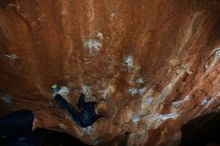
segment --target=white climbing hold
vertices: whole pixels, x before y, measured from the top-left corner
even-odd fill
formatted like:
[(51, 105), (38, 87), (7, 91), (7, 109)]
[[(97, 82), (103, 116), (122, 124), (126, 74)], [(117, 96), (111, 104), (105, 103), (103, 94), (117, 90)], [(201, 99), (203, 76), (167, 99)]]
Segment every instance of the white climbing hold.
[(8, 95), (2, 95), (1, 97), (0, 95), (0, 100), (5, 103), (8, 104), (10, 104), (12, 99), (12, 97)]
[(135, 83), (142, 84), (144, 83), (144, 79), (143, 78), (139, 78), (135, 80)]
[(157, 114), (152, 117), (153, 120), (163, 120), (172, 119), (176, 119), (179, 115), (179, 113), (169, 113), (171, 114), (160, 115), (162, 114)]
[(220, 48), (217, 48), (215, 52), (216, 57), (217, 56), (220, 56)]
[(204, 99), (201, 101), (201, 105), (205, 106), (206, 105), (210, 102), (209, 101), (208, 99)]
[(138, 95), (136, 94), (140, 95), (143, 95), (146, 90), (146, 88), (130, 88), (128, 91), (129, 94), (133, 96)]
[(147, 105), (151, 105), (153, 102), (153, 97), (152, 96), (148, 96), (146, 99), (146, 103)]
[(86, 40), (85, 40), (84, 44), (85, 48), (89, 49), (90, 56), (91, 55), (92, 55), (98, 52), (99, 52), (102, 47), (102, 43), (95, 39), (88, 39)]
[(82, 128), (83, 132), (85, 132), (87, 134), (91, 134), (95, 132), (96, 128), (92, 126), (87, 126), (89, 127)]
[(139, 89), (137, 88), (132, 88), (128, 90), (128, 93), (132, 95), (133, 96), (139, 93)]
[(125, 67), (126, 66), (128, 69), (129, 70), (133, 69), (134, 65), (134, 60), (133, 56), (129, 55), (127, 57), (126, 55), (123, 59), (123, 63)]
[(17, 55), (15, 54), (12, 54), (8, 55), (4, 55), (10, 59), (15, 60), (17, 59)]
[(140, 121), (141, 117), (138, 115), (136, 115), (132, 117), (132, 121), (135, 123)]

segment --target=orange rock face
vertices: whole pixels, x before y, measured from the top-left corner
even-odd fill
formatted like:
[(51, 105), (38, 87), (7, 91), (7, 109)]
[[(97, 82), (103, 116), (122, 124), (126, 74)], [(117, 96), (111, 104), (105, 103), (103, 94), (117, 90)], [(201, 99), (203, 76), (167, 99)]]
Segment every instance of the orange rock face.
[[(220, 103), (220, 62), (220, 2), (215, 0), (106, 0), (0, 0), (0, 101), (1, 115), (20, 109), (30, 109), (35, 112), (40, 123), (40, 127), (64, 131), (78, 138), (86, 143), (94, 145), (126, 145), (131, 146), (148, 145), (153, 146), (178, 145), (181, 138), (181, 126), (194, 118), (218, 108)], [(68, 87), (71, 92), (66, 98), (75, 106), (80, 90), (89, 90), (89, 94), (94, 94), (99, 98), (105, 98), (108, 105), (108, 114), (93, 125), (87, 128), (81, 128), (74, 123), (65, 112), (53, 100), (50, 94), (50, 87), (55, 83)]]

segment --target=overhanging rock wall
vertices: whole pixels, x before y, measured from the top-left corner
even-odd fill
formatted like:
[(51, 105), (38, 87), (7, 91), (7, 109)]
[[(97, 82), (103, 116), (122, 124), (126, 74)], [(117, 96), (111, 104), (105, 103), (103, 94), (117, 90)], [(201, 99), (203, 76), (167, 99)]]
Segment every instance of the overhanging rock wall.
[[(1, 94), (0, 101), (1, 115), (20, 109), (31, 109), (35, 112), (42, 127), (63, 131), (76, 137), (89, 144), (98, 145), (149, 145), (153, 146), (166, 145), (177, 145), (181, 137), (180, 126), (198, 116), (215, 110), (219, 108), (220, 86), (220, 58), (220, 1), (215, 0), (107, 0), (0, 0), (0, 90)], [(107, 98), (109, 111), (106, 117), (97, 121), (93, 126), (85, 129), (80, 128), (72, 122), (68, 116), (53, 100), (50, 95), (50, 87), (54, 82), (72, 89), (68, 99), (74, 106), (77, 100), (77, 93), (83, 88), (93, 87), (96, 91), (96, 95), (100, 98)]]

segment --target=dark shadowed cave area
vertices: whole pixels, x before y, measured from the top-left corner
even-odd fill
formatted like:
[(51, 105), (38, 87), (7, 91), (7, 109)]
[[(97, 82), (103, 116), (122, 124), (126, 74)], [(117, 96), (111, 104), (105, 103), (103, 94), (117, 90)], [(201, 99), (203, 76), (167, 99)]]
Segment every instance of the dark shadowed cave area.
[[(219, 112), (215, 112), (213, 113), (208, 114), (201, 116), (200, 116), (189, 122), (183, 125), (181, 129), (182, 133), (182, 137), (180, 146), (220, 146), (220, 114)], [(79, 140), (69, 135), (64, 133), (46, 129), (40, 128), (33, 132), (33, 135), (36, 139), (40, 146), (90, 146), (83, 143)], [(120, 139), (115, 139), (115, 141), (120, 141), (119, 146), (123, 146), (128, 144), (126, 142), (128, 134), (123, 135), (125, 136), (118, 138)]]
[(182, 141), (181, 146), (220, 146), (220, 114), (219, 112), (216, 112), (208, 114), (201, 116), (200, 116), (182, 126)]
[(33, 132), (33, 138), (34, 136), (36, 140), (39, 145), (40, 146), (90, 146), (88, 145), (83, 143), (79, 140), (78, 139), (71, 136), (65, 133), (55, 131), (41, 128), (37, 129)]
[[(182, 133), (182, 137), (180, 146), (220, 146), (220, 114), (219, 112), (215, 112), (213, 113), (207, 114), (196, 118), (183, 125), (181, 129)], [(90, 146), (88, 145), (83, 143), (79, 140), (65, 133), (47, 129), (39, 128), (33, 132), (33, 135), (40, 146)], [(126, 142), (128, 134), (125, 134), (124, 136), (117, 139), (114, 139), (114, 141), (120, 141), (119, 146), (123, 146), (128, 144)]]

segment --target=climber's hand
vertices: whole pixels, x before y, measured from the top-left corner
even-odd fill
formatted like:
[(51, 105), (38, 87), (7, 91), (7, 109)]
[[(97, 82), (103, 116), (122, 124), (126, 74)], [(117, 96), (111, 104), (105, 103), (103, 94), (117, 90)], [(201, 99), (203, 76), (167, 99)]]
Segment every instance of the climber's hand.
[(70, 93), (70, 89), (64, 86), (62, 86), (60, 90), (58, 91), (58, 95), (59, 94), (63, 97), (69, 96), (67, 95)]
[(67, 95), (70, 93), (70, 89), (64, 86), (63, 86), (59, 89), (58, 85), (54, 84), (53, 86), (52, 84), (52, 96), (54, 97), (58, 94), (62, 96), (63, 97), (69, 96)]

